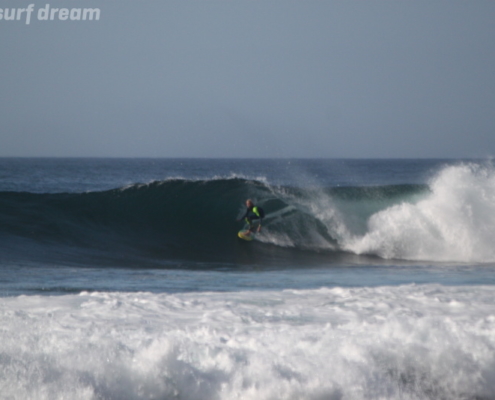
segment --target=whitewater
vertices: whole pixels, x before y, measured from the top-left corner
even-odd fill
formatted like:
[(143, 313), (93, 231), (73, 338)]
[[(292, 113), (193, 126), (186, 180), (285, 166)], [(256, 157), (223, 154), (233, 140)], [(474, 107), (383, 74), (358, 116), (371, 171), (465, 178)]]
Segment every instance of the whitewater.
[(431, 180), (430, 187), (431, 193), (418, 203), (402, 202), (372, 215), (368, 221), (368, 230), (364, 236), (347, 240), (344, 247), (357, 253), (372, 252), (387, 258), (397, 258), (451, 261), (495, 262), (495, 248), (492, 241), (495, 236), (495, 174), (492, 166), (483, 166), (476, 164), (465, 164), (446, 168)]
[(433, 398), (438, 399), (493, 398), (495, 394), (495, 339), (495, 288), (482, 286), (454, 288), (431, 285), (363, 288), (339, 288), (295, 291), (181, 294), (119, 293), (83, 292), (75, 296), (6, 298), (2, 301), (0, 311), (3, 321), (0, 365), (3, 372), (1, 378), (2, 398), (47, 399), (136, 399), (147, 398), (170, 399), (336, 399)]
[[(343, 399), (495, 399), (495, 213), (495, 169), (490, 160), (320, 160), (0, 159), (0, 399)], [(250, 197), (267, 212), (262, 233), (250, 244), (236, 238), (245, 199)]]

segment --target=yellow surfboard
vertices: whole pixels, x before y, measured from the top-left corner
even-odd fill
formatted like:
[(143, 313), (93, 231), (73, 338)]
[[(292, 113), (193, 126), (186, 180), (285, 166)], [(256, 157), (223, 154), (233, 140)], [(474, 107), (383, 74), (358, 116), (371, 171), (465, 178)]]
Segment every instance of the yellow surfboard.
[(248, 241), (252, 241), (254, 237), (254, 235), (253, 233), (247, 234), (249, 232), (245, 230), (242, 230), (238, 232), (238, 237), (244, 240)]

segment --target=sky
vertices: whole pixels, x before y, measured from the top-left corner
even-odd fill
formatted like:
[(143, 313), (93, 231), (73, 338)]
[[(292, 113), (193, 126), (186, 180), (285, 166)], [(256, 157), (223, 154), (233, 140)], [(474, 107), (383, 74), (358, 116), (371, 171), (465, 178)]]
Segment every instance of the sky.
[[(0, 0), (0, 157), (214, 157), (437, 158), (492, 157), (495, 153), (495, 2), (491, 0), (455, 1), (309, 0)], [(99, 9), (99, 20), (75, 20), (85, 8)], [(48, 6), (53, 11), (53, 20), (40, 20)], [(29, 24), (26, 10), (33, 3)], [(15, 20), (6, 20), (15, 8)]]

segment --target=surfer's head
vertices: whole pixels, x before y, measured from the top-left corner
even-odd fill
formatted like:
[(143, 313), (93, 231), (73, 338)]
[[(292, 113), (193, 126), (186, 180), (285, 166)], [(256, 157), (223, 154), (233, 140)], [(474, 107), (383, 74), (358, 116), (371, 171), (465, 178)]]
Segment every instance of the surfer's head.
[(251, 208), (253, 205), (254, 207), (254, 204), (252, 200), (251, 199), (247, 199), (245, 203), (246, 205), (246, 207)]

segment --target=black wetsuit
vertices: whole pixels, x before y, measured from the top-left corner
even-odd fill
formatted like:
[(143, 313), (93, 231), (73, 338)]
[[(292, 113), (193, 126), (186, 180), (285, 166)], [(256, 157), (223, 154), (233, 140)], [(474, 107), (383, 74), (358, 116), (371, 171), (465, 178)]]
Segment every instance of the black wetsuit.
[(264, 212), (262, 208), (252, 205), (254, 206), (249, 207), (244, 215), (241, 219), (245, 219), (248, 224), (251, 225), (253, 220), (259, 220), (259, 224), (261, 227), (261, 222), (264, 216)]

